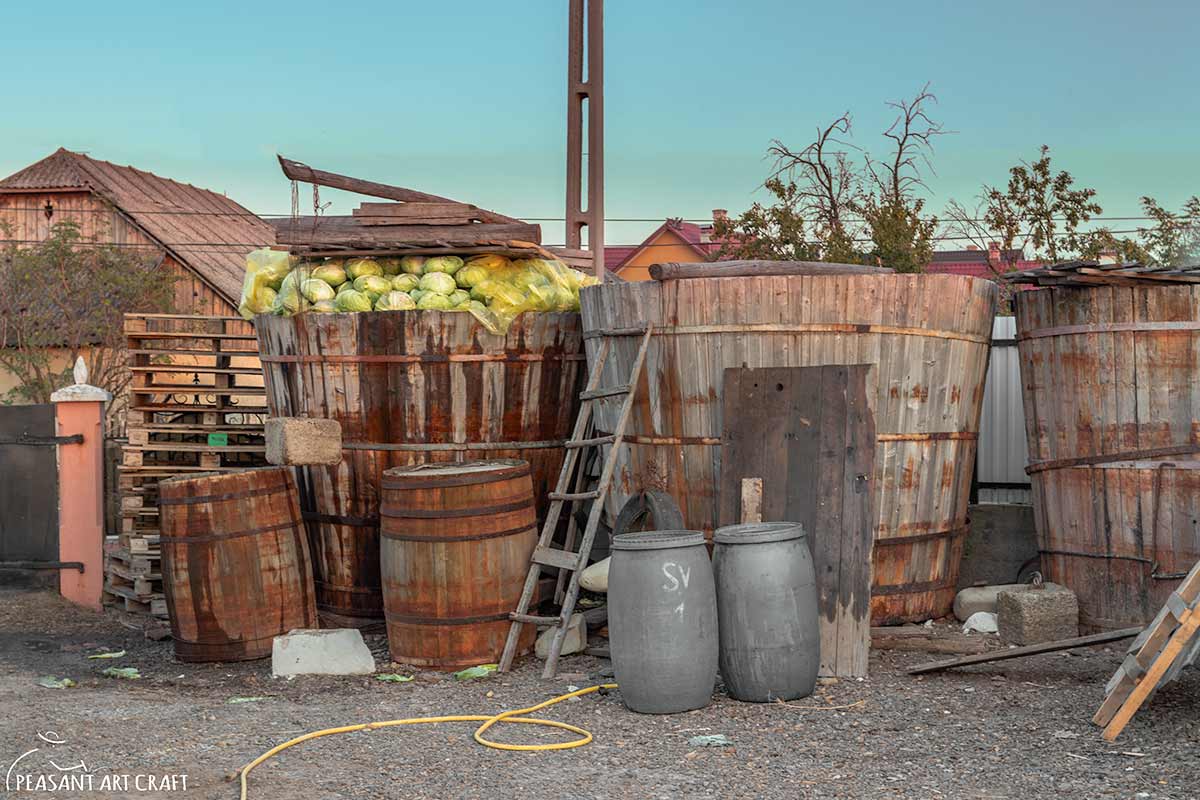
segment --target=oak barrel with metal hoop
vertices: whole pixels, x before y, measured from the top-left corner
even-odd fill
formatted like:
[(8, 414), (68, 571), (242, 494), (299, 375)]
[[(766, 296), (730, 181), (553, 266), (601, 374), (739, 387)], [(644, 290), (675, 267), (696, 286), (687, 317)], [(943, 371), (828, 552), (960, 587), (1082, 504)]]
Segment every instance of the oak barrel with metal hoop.
[(163, 581), (177, 658), (183, 661), (240, 661), (271, 656), (273, 638), (296, 628), (318, 627), (308, 542), (290, 468), (261, 468), (164, 480), (159, 484)]
[[(493, 460), (458, 464), (432, 464), (386, 470), (382, 485), (382, 527), (381, 558), (384, 610), (392, 659), (399, 663), (449, 670), (498, 661), (509, 630), (508, 614), (517, 606), (538, 534), (529, 463), (517, 460)], [(527, 649), (533, 640), (534, 626), (525, 626), (521, 650)]]

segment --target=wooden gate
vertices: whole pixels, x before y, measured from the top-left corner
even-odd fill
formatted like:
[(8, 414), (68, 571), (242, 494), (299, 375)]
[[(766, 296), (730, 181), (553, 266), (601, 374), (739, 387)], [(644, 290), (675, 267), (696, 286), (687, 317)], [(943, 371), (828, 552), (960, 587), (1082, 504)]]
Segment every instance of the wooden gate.
[(27, 569), (52, 568), (58, 565), (59, 542), (57, 446), (61, 440), (56, 436), (55, 407), (49, 404), (38, 405), (0, 406), (0, 566)]

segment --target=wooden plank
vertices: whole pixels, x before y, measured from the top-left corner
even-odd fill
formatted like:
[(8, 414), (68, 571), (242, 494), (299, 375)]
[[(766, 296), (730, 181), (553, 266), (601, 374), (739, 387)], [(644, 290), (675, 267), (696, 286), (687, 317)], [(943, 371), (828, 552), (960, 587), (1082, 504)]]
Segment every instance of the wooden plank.
[(377, 248), (408, 245), (429, 245), (470, 247), (494, 243), (503, 245), (511, 240), (539, 244), (541, 240), (540, 225), (519, 222), (509, 223), (486, 223), (462, 225), (430, 225), (410, 224), (381, 227), (363, 227), (356, 217), (304, 217), (297, 220), (289, 218), (272, 220), (278, 244), (303, 245), (336, 245), (348, 247)]
[(351, 215), (366, 224), (397, 224), (401, 220), (407, 220), (411, 222), (415, 220), (425, 221), (437, 219), (458, 219), (462, 220), (459, 224), (467, 224), (473, 221), (482, 221), (479, 209), (469, 204), (452, 202), (368, 203), (367, 202), (352, 210)]
[[(458, 202), (451, 199), (406, 188), (364, 180), (315, 169), (307, 165), (278, 155), (278, 159), (282, 170), (289, 179), (370, 196), (404, 202), (430, 202), (453, 203)], [(485, 209), (478, 209), (484, 221), (502, 223), (520, 221)]]
[(743, 478), (741, 482), (741, 494), (740, 517), (741, 524), (762, 522), (762, 500), (763, 482), (760, 477)]
[(751, 277), (798, 275), (844, 275), (889, 274), (894, 272), (890, 268), (818, 262), (753, 260), (735, 260), (731, 261), (688, 263), (667, 262), (652, 264), (649, 269), (651, 278), (657, 281), (694, 278)]
[(870, 366), (836, 366), (725, 369), (724, 377), (724, 423), (721, 448), (720, 525), (736, 524), (749, 509), (742, 506), (742, 481), (748, 478), (761, 480), (761, 520), (801, 522), (807, 532), (817, 577), (821, 638), (821, 675), (858, 677), (866, 675), (870, 636), (870, 589), (873, 516), (871, 486), (875, 448), (874, 412), (869, 399)]
[(1135, 637), (1143, 629), (1136, 627), (1078, 637), (1007, 649), (979, 655), (971, 655), (946, 661), (921, 664), (908, 669), (908, 674), (925, 674), (951, 668), (1011, 659), (1114, 642)]
[(400, 218), (384, 216), (354, 216), (361, 226), (372, 227), (409, 226), (416, 224), (423, 225), (446, 226), (462, 226), (471, 225), (473, 221), (471, 216), (458, 216), (425, 217), (417, 218)]

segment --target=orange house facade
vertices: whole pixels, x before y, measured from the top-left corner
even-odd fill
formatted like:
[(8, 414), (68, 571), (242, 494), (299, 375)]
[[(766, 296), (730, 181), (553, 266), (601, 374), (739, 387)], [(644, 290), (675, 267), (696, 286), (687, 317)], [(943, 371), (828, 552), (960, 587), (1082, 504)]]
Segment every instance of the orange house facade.
[[(624, 281), (642, 281), (650, 279), (649, 268), (654, 263), (674, 262), (691, 263), (713, 260), (721, 248), (721, 243), (713, 240), (713, 224), (700, 225), (677, 219), (668, 219), (638, 246), (609, 246), (605, 248), (606, 268)], [(713, 211), (714, 220), (721, 218), (726, 212), (720, 209)]]

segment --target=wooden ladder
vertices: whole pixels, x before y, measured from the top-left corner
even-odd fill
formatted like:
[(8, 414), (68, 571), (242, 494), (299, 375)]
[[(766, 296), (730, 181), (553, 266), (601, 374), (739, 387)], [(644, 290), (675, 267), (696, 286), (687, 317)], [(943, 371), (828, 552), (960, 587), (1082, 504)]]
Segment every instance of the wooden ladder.
[[(604, 338), (586, 387), (580, 395), (581, 407), (571, 438), (565, 445), (566, 452), (555, 491), (549, 494), (551, 502), (530, 566), (517, 609), (509, 615), (512, 622), (499, 667), (503, 673), (512, 667), (523, 625), (550, 625), (555, 631), (543, 672), (543, 678), (553, 678), (578, 597), (581, 571), (586, 567), (631, 413), (653, 329), (646, 326), (627, 384), (608, 387), (599, 387), (613, 338)], [(528, 613), (544, 566), (559, 569), (558, 591), (561, 595), (561, 612), (556, 616), (539, 616)], [(569, 514), (566, 549), (561, 550), (551, 546), (565, 503), (593, 501), (577, 552), (573, 550), (576, 524), (573, 514)], [(596, 400), (624, 395), (617, 424), (609, 435), (594, 436), (593, 405)], [(587, 448), (599, 448), (611, 444), (603, 465), (597, 489), (582, 492), (586, 482), (581, 455)], [(565, 591), (561, 589), (563, 573), (569, 574)], [(576, 475), (574, 491), (569, 491), (573, 475)]]
[(1111, 742), (1120, 734), (1141, 706), (1158, 687), (1174, 679), (1183, 667), (1195, 661), (1200, 653), (1200, 601), (1200, 563), (1196, 563), (1155, 618), (1130, 645), (1127, 656), (1106, 686), (1106, 699), (1093, 718), (1093, 722), (1104, 727), (1102, 737)]

